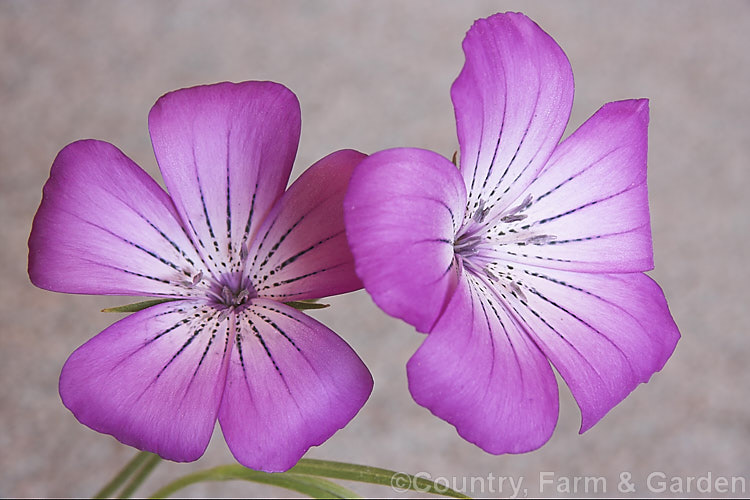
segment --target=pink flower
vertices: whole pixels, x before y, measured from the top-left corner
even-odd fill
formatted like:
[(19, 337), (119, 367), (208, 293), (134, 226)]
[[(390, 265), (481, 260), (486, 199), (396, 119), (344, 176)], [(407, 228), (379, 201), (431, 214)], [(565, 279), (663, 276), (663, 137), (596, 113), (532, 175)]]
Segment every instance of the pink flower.
[(360, 285), (345, 238), (341, 205), (351, 171), (365, 155), (349, 150), (335, 152), (313, 165), (285, 192), (299, 140), (300, 112), (297, 98), (286, 87), (270, 82), (246, 82), (238, 84), (226, 83), (179, 90), (161, 97), (150, 112), (149, 127), (155, 154), (169, 194), (112, 144), (91, 140), (75, 142), (62, 150), (54, 161), (29, 240), (29, 274), (34, 285), (50, 290), (71, 293), (148, 296), (175, 300), (155, 305), (118, 321), (75, 351), (63, 366), (59, 390), (64, 403), (83, 424), (133, 446), (175, 461), (193, 461), (203, 454), (218, 419), (229, 447), (239, 462), (254, 469), (277, 472), (292, 467), (310, 446), (320, 444), (355, 416), (372, 391), (372, 376), (351, 348), (331, 330), (283, 302), (317, 298), (359, 289)]
[(568, 384), (582, 411), (581, 433), (591, 427), (641, 383), (662, 368), (680, 337), (660, 287), (642, 272), (654, 267), (646, 184), (648, 101), (630, 100), (606, 104), (564, 142), (560, 143), (572, 106), (574, 83), (569, 61), (554, 40), (523, 14), (507, 13), (476, 21), (463, 42), (466, 64), (451, 89), (460, 146), (460, 168), (433, 152), (417, 149), (393, 149), (374, 154), (355, 168), (345, 202), (345, 223), (358, 274), (376, 303), (385, 311), (430, 334), (408, 364), (409, 389), (416, 401), (455, 426), (461, 436), (491, 453), (518, 453), (536, 449), (550, 438), (558, 417), (558, 391), (552, 363)]

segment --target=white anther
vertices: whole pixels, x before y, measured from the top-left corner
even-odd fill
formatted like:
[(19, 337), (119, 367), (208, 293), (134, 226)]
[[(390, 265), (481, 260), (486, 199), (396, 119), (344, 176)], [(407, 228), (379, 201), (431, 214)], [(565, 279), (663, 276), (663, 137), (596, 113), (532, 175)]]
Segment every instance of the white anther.
[(514, 215), (524, 210), (530, 206), (533, 198), (529, 193), (522, 203), (510, 209), (505, 212), (506, 216)]
[(201, 282), (203, 278), (203, 273), (201, 269), (192, 279), (192, 286), (196, 286), (199, 282)]
[(557, 239), (557, 236), (551, 235), (541, 234), (543, 235), (536, 235), (529, 238), (526, 241), (527, 244), (537, 245), (541, 245), (546, 244)]
[(485, 207), (485, 200), (479, 200), (478, 206), (475, 212), (472, 217), (473, 222), (481, 223), (485, 220), (487, 215), (492, 207)]
[(527, 218), (527, 215), (523, 214), (513, 214), (509, 215), (506, 215), (501, 218), (501, 222), (508, 223), (515, 222), (523, 220)]
[(496, 272), (489, 267), (485, 265), (484, 270), (484, 271), (487, 276), (491, 281), (495, 282), (499, 282), (501, 278), (500, 277)]
[(525, 301), (527, 300), (525, 295), (522, 290), (518, 285), (518, 284), (512, 281), (511, 280), (510, 285), (511, 291), (514, 292), (517, 297), (521, 300)]

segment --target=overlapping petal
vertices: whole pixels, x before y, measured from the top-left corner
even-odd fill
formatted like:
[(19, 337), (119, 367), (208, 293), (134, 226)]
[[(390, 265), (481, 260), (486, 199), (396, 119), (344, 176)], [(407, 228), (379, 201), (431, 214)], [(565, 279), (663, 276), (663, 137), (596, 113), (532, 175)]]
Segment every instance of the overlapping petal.
[(250, 305), (237, 313), (234, 325), (236, 337), (223, 400), (219, 414), (219, 420), (228, 445), (239, 462), (250, 468), (267, 471), (283, 471), (294, 465), (310, 446), (320, 444), (351, 420), (367, 399), (372, 389), (372, 379), (367, 369), (351, 348), (333, 332), (321, 324), (292, 308), (267, 299), (254, 299)]
[(281, 301), (313, 299), (352, 291), (361, 288), (362, 284), (354, 270), (354, 262), (346, 238), (343, 215), (343, 201), (353, 169), (366, 155), (352, 150), (343, 150), (328, 155), (310, 167), (295, 181), (274, 206), (250, 246), (247, 273), (259, 295)]
[(505, 298), (520, 319), (524, 328), (557, 369), (569, 386), (581, 409), (582, 415), (581, 432), (587, 430), (630, 393), (638, 384), (647, 382), (652, 375), (661, 369), (673, 351), (680, 335), (668, 309), (664, 294), (655, 282), (643, 273), (611, 274), (581, 273), (539, 268), (514, 264), (511, 273), (521, 290), (520, 294), (513, 295), (507, 294)]
[(460, 168), (468, 190), (469, 216), (480, 207), (480, 199), (485, 202), (485, 208), (492, 207), (490, 214), (501, 212), (513, 203), (544, 166), (563, 134), (572, 106), (574, 83), (570, 65), (563, 51), (552, 38), (527, 17), (516, 13), (505, 13), (477, 20), (462, 43), (467, 62), (451, 88), (451, 95), (455, 110), (461, 154)]
[[(258, 297), (258, 293), (283, 301), (316, 298), (360, 288), (344, 231), (342, 201), (352, 169), (365, 155), (351, 150), (336, 152), (317, 163), (282, 196), (292, 167), (300, 132), (299, 103), (289, 89), (271, 82), (246, 82), (238, 84), (225, 83), (180, 90), (164, 95), (153, 108), (148, 121), (155, 153), (171, 196), (114, 146), (98, 141), (80, 141), (65, 148), (55, 161), (29, 241), (29, 274), (35, 284), (52, 290), (81, 293), (165, 296), (175, 300), (145, 309), (117, 322), (76, 350), (64, 365), (59, 388), (64, 403), (83, 424), (133, 446), (175, 461), (193, 461), (204, 453), (219, 415), (230, 446), (241, 462), (274, 472), (291, 468), (310, 446), (321, 444), (359, 411), (373, 388), (370, 373), (347, 344), (328, 329), (284, 304)], [(237, 392), (225, 397), (225, 389)]]
[(180, 222), (171, 200), (152, 178), (113, 145), (101, 141), (85, 140), (70, 144), (59, 153), (52, 166), (39, 209), (35, 217), (29, 241), (29, 273), (31, 281), (39, 287), (59, 292), (97, 294), (179, 296), (186, 292), (182, 284), (202, 269), (202, 264)]
[(618, 273), (650, 270), (653, 266), (653, 256), (646, 180), (648, 125), (648, 101), (643, 99), (615, 102), (605, 105), (556, 149), (547, 166), (521, 197), (528, 198), (530, 205), (523, 213), (526, 218), (513, 224), (499, 223), (507, 234), (512, 229), (539, 241), (530, 244), (516, 238), (516, 243), (496, 246), (493, 253), (500, 259), (550, 267), (580, 271)]
[(558, 410), (557, 382), (547, 359), (526, 333), (523, 326), (504, 306), (498, 295), (477, 277), (464, 272), (452, 300), (422, 345), (408, 363), (409, 388), (416, 402), (428, 408), (437, 416), (454, 425), (461, 436), (491, 453), (519, 453), (536, 449), (549, 439), (557, 422)]
[(156, 453), (165, 458), (176, 461), (192, 461), (200, 457), (209, 443), (221, 402), (232, 343), (227, 319), (222, 320), (219, 312), (197, 301), (181, 300), (159, 304), (133, 314), (114, 324), (76, 350), (65, 363), (60, 378), (60, 393), (63, 401), (79, 421), (97, 431), (112, 435), (125, 444)]
[(347, 235), (356, 264), (357, 273), (378, 306), (391, 315), (404, 319), (421, 331), (429, 331), (450, 298), (456, 285), (457, 272), (453, 248), (454, 238), (462, 220), (466, 199), (464, 186), (456, 167), (446, 159), (432, 152), (416, 149), (395, 149), (377, 153), (367, 158), (355, 169), (344, 204), (344, 211)]
[[(437, 155), (411, 150), (376, 152), (356, 170), (345, 206), (346, 224), (358, 272), (376, 303), (389, 314), (406, 320), (429, 335), (408, 365), (410, 389), (416, 401), (454, 425), (464, 438), (493, 453), (530, 451), (547, 441), (556, 423), (558, 401), (551, 361), (569, 385), (582, 411), (581, 433), (592, 426), (629, 393), (663, 367), (680, 337), (660, 288), (642, 272), (653, 266), (646, 182), (648, 107), (645, 99), (608, 103), (568, 139), (558, 145), (570, 113), (574, 83), (568, 60), (553, 39), (522, 14), (507, 13), (476, 21), (464, 39), (465, 64), (451, 90), (461, 150), (460, 170), (466, 195), (455, 196), (455, 175)], [(459, 282), (440, 281), (449, 272)], [(442, 203), (450, 217), (435, 211)]]
[(169, 93), (159, 99), (149, 114), (149, 128), (156, 157), (166, 185), (185, 226), (189, 228), (195, 245), (213, 273), (240, 269), (242, 246), (248, 244), (273, 204), (284, 192), (297, 150), (301, 125), (299, 104), (294, 94), (284, 86), (271, 82), (244, 82), (236, 84), (226, 83), (195, 87)]

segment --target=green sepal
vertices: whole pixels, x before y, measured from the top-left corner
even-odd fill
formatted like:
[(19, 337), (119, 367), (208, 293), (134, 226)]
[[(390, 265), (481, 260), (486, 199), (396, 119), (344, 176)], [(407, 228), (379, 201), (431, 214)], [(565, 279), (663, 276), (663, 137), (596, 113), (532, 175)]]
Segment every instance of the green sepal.
[(114, 307), (102, 309), (101, 312), (112, 313), (129, 313), (136, 312), (161, 303), (177, 300), (179, 300), (175, 298), (169, 298), (165, 299), (155, 299)]
[(312, 300), (295, 301), (285, 302), (285, 304), (296, 309), (301, 310), (310, 310), (327, 308), (331, 305), (329, 304), (320, 303), (316, 302), (317, 298)]

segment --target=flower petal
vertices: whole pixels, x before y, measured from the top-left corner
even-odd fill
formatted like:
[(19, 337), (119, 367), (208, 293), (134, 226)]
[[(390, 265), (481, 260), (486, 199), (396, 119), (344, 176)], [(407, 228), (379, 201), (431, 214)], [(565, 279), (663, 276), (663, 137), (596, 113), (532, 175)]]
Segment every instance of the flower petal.
[(226, 82), (175, 91), (162, 96), (149, 113), (149, 127), (156, 157), (166, 185), (185, 226), (190, 228), (194, 243), (214, 273), (240, 270), (242, 246), (249, 242), (271, 207), (285, 189), (296, 153), (301, 126), (299, 105), (295, 95), (284, 86), (271, 82), (245, 82), (236, 84)]
[(321, 444), (351, 420), (366, 401), (372, 389), (372, 379), (367, 369), (351, 348), (328, 328), (292, 308), (267, 299), (254, 299), (248, 307), (238, 313), (236, 324), (237, 334), (219, 418), (228, 445), (237, 460), (247, 467), (272, 472), (290, 469), (311, 446)]
[(331, 154), (314, 164), (297, 179), (272, 209), (251, 245), (249, 252), (251, 258), (247, 272), (260, 296), (282, 301), (313, 299), (352, 291), (361, 288), (362, 284), (354, 270), (354, 263), (346, 238), (343, 216), (343, 200), (353, 168), (367, 155), (351, 150), (343, 150)]
[(53, 163), (40, 206), (35, 217), (29, 241), (29, 277), (36, 286), (53, 291), (72, 293), (133, 295), (178, 296), (187, 292), (183, 284), (201, 270), (201, 263), (190, 240), (185, 233), (170, 199), (154, 180), (113, 145), (102, 141), (86, 140), (69, 144), (58, 155)]
[(542, 237), (537, 245), (508, 245), (497, 248), (500, 258), (536, 265), (580, 271), (619, 273), (645, 271), (653, 268), (653, 259), (646, 178), (647, 158), (648, 100), (642, 99), (609, 103), (603, 107), (557, 148), (545, 169), (524, 194), (532, 203), (523, 213), (528, 217), (516, 223), (521, 233), (552, 235), (555, 239)]
[(227, 327), (230, 321), (219, 319), (219, 312), (193, 301), (180, 300), (156, 305), (133, 314), (117, 322), (77, 349), (66, 362), (60, 377), (60, 392), (63, 402), (73, 413), (79, 421), (97, 431), (112, 435), (125, 444), (156, 453), (165, 458), (176, 461), (192, 461), (200, 457), (208, 444), (214, 427), (223, 392), (232, 340)]
[(451, 89), (461, 150), (461, 171), (468, 190), (469, 216), (480, 208), (480, 199), (484, 201), (484, 208), (493, 207), (489, 213), (500, 213), (514, 202), (544, 166), (563, 133), (571, 111), (574, 89), (572, 70), (564, 53), (554, 40), (525, 15), (516, 13), (505, 13), (477, 20), (467, 34), (463, 43), (466, 63)]
[(613, 274), (588, 274), (515, 265), (510, 273), (514, 275), (521, 294), (505, 295), (533, 339), (552, 362), (569, 386), (582, 411), (582, 432), (590, 428), (623, 399), (640, 383), (646, 383), (651, 376), (662, 368), (674, 349), (679, 338), (679, 332), (669, 312), (663, 292), (655, 282), (643, 273)]
[(453, 241), (462, 220), (466, 197), (462, 180), (455, 166), (446, 159), (432, 152), (418, 149), (394, 149), (377, 153), (367, 158), (355, 169), (344, 204), (344, 215), (348, 239), (355, 261), (357, 272), (376, 304), (390, 315), (403, 319), (424, 332), (430, 329), (447, 303), (455, 288), (456, 276)]
[(557, 382), (546, 358), (499, 301), (490, 288), (478, 278), (465, 272), (448, 307), (432, 331), (407, 365), (410, 391), (417, 403), (430, 409), (432, 413), (454, 425), (462, 437), (491, 453), (520, 453), (537, 449), (549, 439), (557, 422), (558, 410)]

